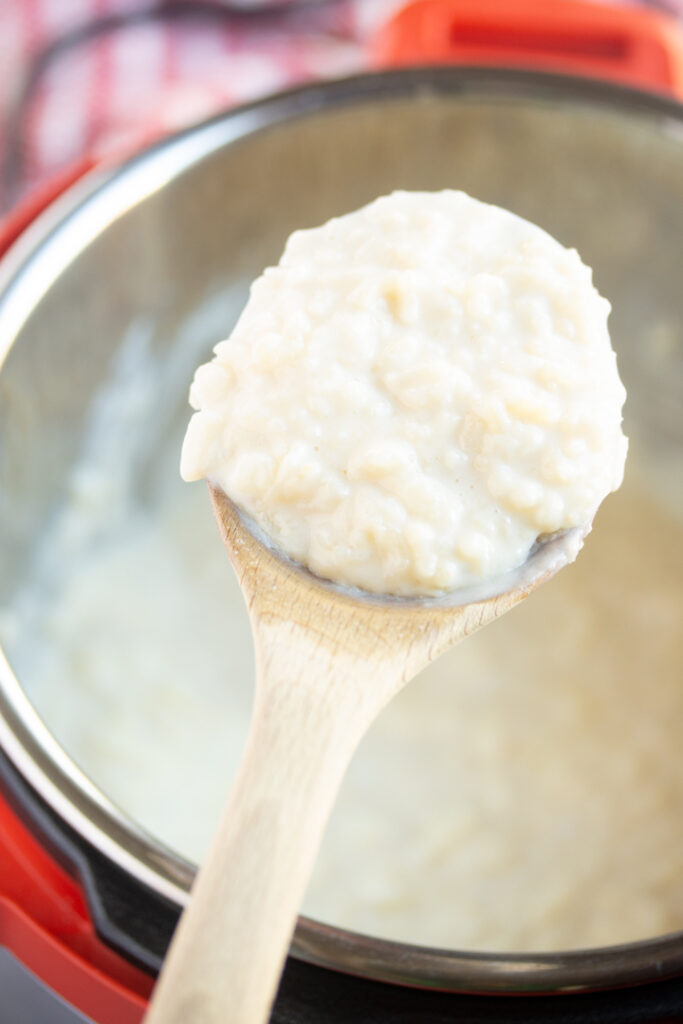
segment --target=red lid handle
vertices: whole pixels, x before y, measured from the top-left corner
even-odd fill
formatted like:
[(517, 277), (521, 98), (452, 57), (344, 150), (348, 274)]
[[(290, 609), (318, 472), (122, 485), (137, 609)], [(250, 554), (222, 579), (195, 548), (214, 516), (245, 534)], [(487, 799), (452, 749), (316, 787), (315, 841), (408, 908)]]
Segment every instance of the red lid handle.
[(652, 11), (628, 7), (621, 8), (579, 0), (414, 0), (390, 19), (372, 46), (374, 62), (377, 67), (437, 63), (479, 64), (522, 67), (589, 76), (665, 92), (683, 97), (683, 32), (673, 18)]

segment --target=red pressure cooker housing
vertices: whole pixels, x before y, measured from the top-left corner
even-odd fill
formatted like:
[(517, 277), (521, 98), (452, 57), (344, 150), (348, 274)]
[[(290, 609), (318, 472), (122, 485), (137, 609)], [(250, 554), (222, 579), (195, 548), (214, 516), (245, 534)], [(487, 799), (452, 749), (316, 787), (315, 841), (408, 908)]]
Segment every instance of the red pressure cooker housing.
[[(368, 56), (376, 70), (415, 65), (446, 64), (523, 68), (594, 78), (683, 99), (683, 33), (672, 18), (645, 9), (604, 6), (584, 0), (416, 0), (399, 11), (373, 40)], [(143, 964), (133, 949), (128, 957), (113, 949), (98, 915), (93, 912), (92, 893), (77, 866), (80, 857), (64, 856), (65, 841), (51, 842), (54, 821), (48, 826), (37, 796), (20, 780), (0, 771), (0, 944), (49, 989), (96, 1024), (137, 1024), (142, 1020), (154, 980), (154, 964)], [(650, 1001), (640, 988), (630, 989), (620, 1008), (614, 1005), (614, 993), (601, 991), (592, 995), (503, 999), (498, 997), (430, 993), (430, 1009), (419, 1001), (426, 993), (394, 988), (405, 1014), (391, 1020), (438, 1021), (542, 1020), (562, 1022), (587, 1020), (683, 1021), (683, 985), (676, 979), (656, 985), (660, 993)], [(354, 978), (355, 996), (343, 987), (352, 980), (323, 969), (290, 960), (272, 1019), (283, 1022), (321, 1024), (322, 1018), (297, 1005), (296, 990), (300, 984), (337, 989), (338, 1021), (377, 1021), (374, 1005), (386, 1005), (384, 984)], [(82, 176), (109, 159), (86, 157), (34, 192), (0, 224), (0, 256), (5, 253), (36, 217)]]

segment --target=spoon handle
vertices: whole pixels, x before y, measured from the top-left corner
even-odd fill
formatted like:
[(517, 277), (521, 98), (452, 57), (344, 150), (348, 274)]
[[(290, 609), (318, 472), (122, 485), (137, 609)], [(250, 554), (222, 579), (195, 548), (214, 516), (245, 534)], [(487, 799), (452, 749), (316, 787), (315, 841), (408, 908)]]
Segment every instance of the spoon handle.
[(352, 659), (321, 657), (320, 639), (300, 630), (292, 641), (292, 624), (282, 624), (272, 645), (257, 647), (257, 689), (251, 730), (241, 769), (212, 846), (195, 882), (190, 902), (181, 919), (154, 993), (146, 1023), (154, 1024), (259, 1024), (267, 1020), (298, 912), (334, 800), (349, 761), (366, 728), (389, 697), (377, 683), (377, 665), (366, 666)]

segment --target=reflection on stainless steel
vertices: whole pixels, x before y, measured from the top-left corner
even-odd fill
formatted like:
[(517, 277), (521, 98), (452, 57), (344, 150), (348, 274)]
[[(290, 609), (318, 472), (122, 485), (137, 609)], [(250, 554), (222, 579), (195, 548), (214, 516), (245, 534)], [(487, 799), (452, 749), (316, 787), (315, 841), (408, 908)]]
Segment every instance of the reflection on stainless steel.
[[(75, 457), (90, 397), (106, 376), (111, 356), (136, 316), (152, 318), (156, 349), (202, 299), (235, 278), (250, 278), (275, 257), (292, 228), (318, 223), (394, 188), (459, 187), (544, 225), (566, 245), (576, 246), (595, 271), (596, 284), (613, 301), (612, 334), (629, 394), (626, 430), (641, 453), (655, 446), (680, 473), (683, 294), (680, 287), (680, 240), (683, 235), (683, 114), (676, 104), (615, 88), (523, 73), (439, 70), (370, 76), (297, 91), (221, 117), (155, 147), (117, 171), (93, 177), (72, 191), (31, 229), (0, 270), (0, 519), (0, 603), (7, 602), (30, 556), (32, 540), (51, 513), (67, 468)], [(431, 950), (363, 937), (301, 919), (293, 942), (296, 956), (370, 977), (414, 985), (484, 992), (565, 991), (661, 978), (683, 971), (683, 934), (611, 949), (536, 956), (463, 953)], [(20, 772), (60, 815), (104, 853), (152, 889), (178, 904), (185, 903), (193, 868), (122, 815), (74, 766), (42, 727), (6, 663), (0, 662), (0, 744)], [(178, 394), (177, 417), (185, 418), (185, 393)], [(662, 360), (652, 360), (650, 345), (662, 348)]]

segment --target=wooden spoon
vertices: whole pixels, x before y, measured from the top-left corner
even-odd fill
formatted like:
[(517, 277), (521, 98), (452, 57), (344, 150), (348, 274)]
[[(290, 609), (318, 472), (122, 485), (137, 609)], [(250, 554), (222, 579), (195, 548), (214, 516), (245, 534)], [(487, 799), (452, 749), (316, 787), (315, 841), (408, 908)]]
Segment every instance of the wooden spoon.
[(146, 1024), (260, 1024), (267, 1020), (300, 906), (334, 800), (353, 753), (374, 718), (402, 686), (442, 652), (508, 610), (575, 557), (588, 530), (571, 530), (538, 545), (523, 567), (484, 587), (457, 591), (444, 600), (387, 599), (350, 592), (316, 578), (269, 548), (220, 490), (209, 485), (214, 512), (248, 606), (255, 648), (256, 690), (252, 724), (243, 763), (213, 843), (193, 887), (191, 901), (178, 926), (151, 1002)]

